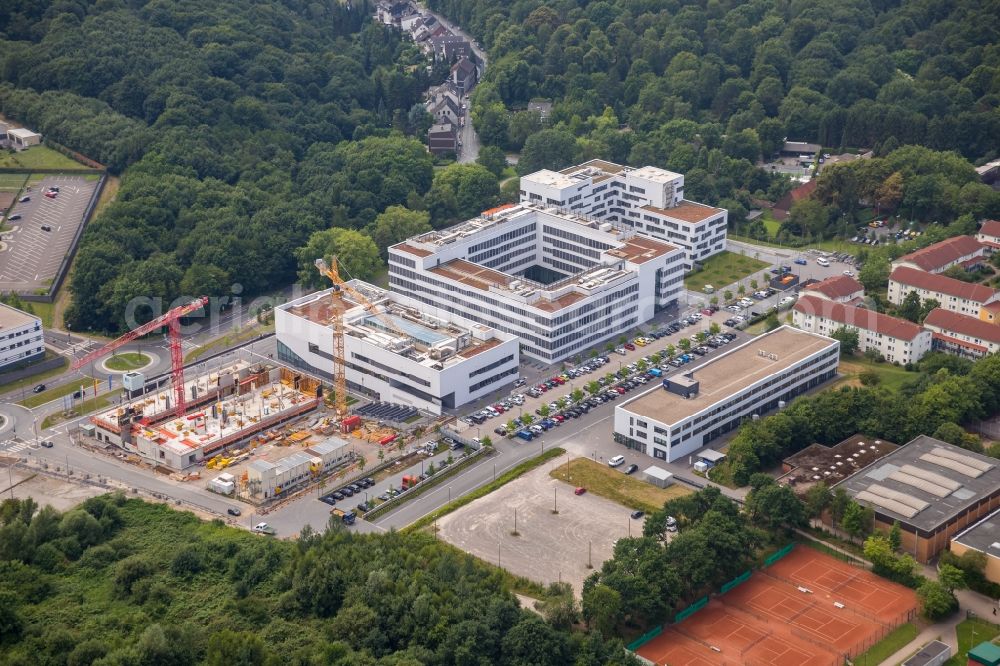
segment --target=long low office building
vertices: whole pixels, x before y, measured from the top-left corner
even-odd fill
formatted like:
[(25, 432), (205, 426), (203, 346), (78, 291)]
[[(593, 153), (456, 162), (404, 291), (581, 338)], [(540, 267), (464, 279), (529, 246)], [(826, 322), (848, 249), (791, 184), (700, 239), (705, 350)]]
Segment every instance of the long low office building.
[(618, 223), (631, 227), (641, 234), (680, 246), (685, 251), (685, 270), (691, 270), (699, 262), (725, 250), (728, 211), (684, 199), (684, 175), (651, 166), (634, 168), (596, 159), (558, 171), (542, 170), (520, 178), (520, 198), (521, 202), (552, 206), (603, 221)]
[(795, 305), (792, 312), (794, 325), (810, 332), (831, 335), (842, 327), (858, 333), (858, 349), (863, 352), (870, 350), (876, 352), (888, 361), (901, 364), (915, 363), (932, 349), (932, 333), (912, 322), (870, 310), (832, 301), (804, 292)]
[(441, 310), (400, 302), (398, 295), (366, 283), (354, 280), (348, 283), (376, 306), (373, 312), (353, 301), (348, 293), (342, 296), (348, 307), (344, 312), (328, 290), (313, 293), (276, 308), (276, 327), (278, 360), (329, 380), (333, 375), (334, 332), (332, 326), (333, 317), (344, 317), (346, 379), (351, 390), (381, 401), (403, 404), (436, 414), (478, 399), (513, 382), (518, 374), (519, 359), (518, 340), (512, 335)]
[(631, 228), (534, 205), (522, 204), (496, 208), (457, 226), (416, 236), (389, 248), (389, 282), (395, 299), (419, 308), (435, 308), (520, 338), (522, 354), (545, 363), (552, 363), (628, 333), (653, 317), (656, 312), (677, 304), (683, 288), (684, 252), (673, 245), (638, 235)]
[(614, 437), (617, 442), (656, 458), (670, 462), (682, 460), (718, 437), (737, 428), (744, 420), (780, 407), (796, 396), (827, 381), (836, 375), (839, 363), (839, 341), (785, 325), (729, 351), (691, 372), (680, 372), (664, 379), (662, 385), (616, 407), (614, 419)]

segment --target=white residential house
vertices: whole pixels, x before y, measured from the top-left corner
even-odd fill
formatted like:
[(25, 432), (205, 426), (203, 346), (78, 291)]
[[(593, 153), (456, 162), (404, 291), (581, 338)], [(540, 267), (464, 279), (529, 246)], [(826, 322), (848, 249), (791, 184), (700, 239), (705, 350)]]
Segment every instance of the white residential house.
[(909, 292), (915, 291), (923, 302), (929, 299), (935, 299), (941, 307), (957, 313), (980, 318), (985, 310), (990, 310), (992, 305), (1000, 300), (1000, 293), (982, 284), (969, 283), (942, 275), (926, 272), (908, 267), (897, 267), (890, 275), (888, 289), (888, 300), (896, 305), (901, 304)]

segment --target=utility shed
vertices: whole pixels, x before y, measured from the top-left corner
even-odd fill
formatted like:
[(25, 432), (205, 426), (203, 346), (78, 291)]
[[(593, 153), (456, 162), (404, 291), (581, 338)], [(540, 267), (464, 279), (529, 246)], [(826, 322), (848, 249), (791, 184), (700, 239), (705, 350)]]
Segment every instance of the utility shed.
[(968, 662), (970, 665), (981, 664), (984, 666), (1000, 666), (1000, 647), (989, 642), (983, 642), (976, 646), (968, 652)]
[(647, 481), (648, 482), (660, 488), (665, 488), (673, 483), (673, 474), (666, 470), (657, 466), (651, 466), (642, 471)]
[(948, 645), (940, 641), (935, 640), (925, 645), (913, 656), (903, 662), (903, 666), (939, 666), (949, 659), (951, 655), (951, 650)]

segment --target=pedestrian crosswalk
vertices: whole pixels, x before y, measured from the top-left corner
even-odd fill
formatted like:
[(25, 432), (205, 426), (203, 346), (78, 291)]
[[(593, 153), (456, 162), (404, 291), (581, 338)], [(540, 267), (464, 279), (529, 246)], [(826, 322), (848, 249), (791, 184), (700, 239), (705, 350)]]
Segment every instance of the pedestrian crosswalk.
[(31, 447), (31, 443), (26, 441), (18, 442), (7, 441), (0, 445), (0, 452), (15, 454)]

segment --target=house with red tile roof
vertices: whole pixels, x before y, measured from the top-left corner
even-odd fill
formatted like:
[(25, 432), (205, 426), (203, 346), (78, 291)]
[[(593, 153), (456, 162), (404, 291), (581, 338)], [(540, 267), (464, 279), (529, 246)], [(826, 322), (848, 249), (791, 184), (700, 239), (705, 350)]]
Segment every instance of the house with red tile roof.
[(893, 268), (902, 267), (907, 267), (931, 273), (940, 273), (953, 266), (959, 265), (967, 269), (986, 262), (987, 247), (972, 236), (956, 236), (933, 244), (921, 249), (900, 257), (891, 263)]
[(812, 180), (795, 188), (777, 201), (772, 208), (772, 213), (775, 219), (780, 220), (786, 220), (793, 204), (799, 201), (809, 198), (817, 187), (817, 180)]
[(996, 220), (987, 220), (981, 227), (976, 235), (976, 239), (981, 243), (987, 247), (988, 252), (992, 253), (1000, 250), (1000, 221)]
[(855, 329), (858, 334), (859, 350), (864, 352), (870, 349), (876, 351), (888, 361), (901, 364), (915, 363), (932, 349), (932, 334), (915, 323), (870, 310), (832, 301), (806, 292), (799, 298), (792, 311), (794, 326), (810, 332), (829, 336), (841, 328)]
[(1000, 301), (1000, 292), (981, 284), (969, 283), (942, 275), (926, 272), (908, 267), (898, 267), (893, 270), (889, 278), (888, 299), (892, 304), (901, 304), (910, 291), (916, 291), (922, 302), (933, 298), (945, 309), (962, 314), (979, 318), (984, 308)]
[(813, 283), (802, 288), (802, 295), (810, 295), (845, 304), (854, 304), (864, 298), (864, 288), (862, 284), (853, 278), (845, 275), (831, 277), (821, 281)]
[(925, 319), (924, 326), (932, 332), (934, 349), (974, 359), (980, 358), (988, 354), (1000, 352), (1000, 327), (977, 318), (963, 315), (940, 308), (935, 308)]

